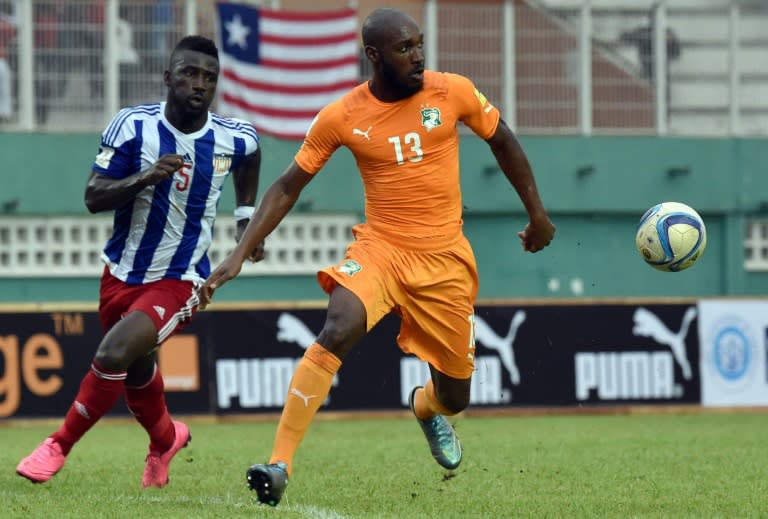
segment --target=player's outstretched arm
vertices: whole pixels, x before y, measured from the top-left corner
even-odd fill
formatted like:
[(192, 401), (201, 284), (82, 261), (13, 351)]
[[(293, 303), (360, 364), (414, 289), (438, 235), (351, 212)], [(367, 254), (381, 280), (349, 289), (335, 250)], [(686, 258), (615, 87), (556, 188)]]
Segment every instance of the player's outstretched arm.
[(141, 191), (148, 186), (156, 184), (171, 176), (184, 166), (183, 156), (175, 154), (164, 154), (154, 164), (142, 172), (130, 175), (121, 179), (116, 179), (93, 171), (86, 186), (85, 195), (85, 203), (88, 209), (92, 213), (116, 209), (131, 201)]
[(235, 248), (214, 271), (206, 281), (202, 288), (200, 295), (201, 303), (199, 308), (203, 309), (211, 302), (214, 291), (238, 275), (245, 260), (250, 254), (277, 226), (283, 219), (294, 205), (303, 189), (313, 177), (293, 161), (280, 177), (269, 187), (245, 230), (241, 239)]
[[(236, 204), (238, 208), (242, 207), (253, 208), (255, 204), (259, 181), (261, 160), (262, 155), (260, 146), (252, 153), (244, 158), (244, 159), (233, 172), (233, 180), (235, 191)], [(236, 222), (236, 232), (235, 239), (238, 243), (241, 240), (250, 218), (246, 217), (239, 217)], [(249, 255), (249, 260), (253, 262), (261, 261), (264, 257), (264, 243), (260, 242), (256, 247)]]
[(490, 147), (500, 167), (518, 194), (529, 216), (529, 222), (523, 231), (518, 233), (525, 251), (536, 252), (549, 245), (554, 236), (555, 228), (550, 220), (541, 200), (531, 167), (523, 150), (514, 134), (504, 121), (500, 120), (497, 128), (493, 136), (486, 140)]

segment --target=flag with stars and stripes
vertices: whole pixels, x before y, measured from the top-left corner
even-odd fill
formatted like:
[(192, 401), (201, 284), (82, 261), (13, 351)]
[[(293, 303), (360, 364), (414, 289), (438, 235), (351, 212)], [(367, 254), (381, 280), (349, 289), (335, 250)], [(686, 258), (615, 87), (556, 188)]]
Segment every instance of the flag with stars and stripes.
[(301, 12), (268, 10), (240, 4), (220, 3), (217, 6), (221, 72), (219, 80), (217, 113), (251, 121), (259, 132), (290, 139), (302, 139), (313, 118), (322, 107), (346, 93), (359, 82), (357, 22), (356, 11), (352, 9), (324, 12)]

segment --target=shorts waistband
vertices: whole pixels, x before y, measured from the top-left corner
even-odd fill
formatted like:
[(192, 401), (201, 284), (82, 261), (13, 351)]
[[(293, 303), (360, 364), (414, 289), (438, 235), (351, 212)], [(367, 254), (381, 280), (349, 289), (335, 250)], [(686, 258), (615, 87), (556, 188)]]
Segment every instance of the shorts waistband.
[(381, 239), (401, 249), (424, 251), (435, 251), (449, 248), (459, 242), (463, 239), (463, 234), (460, 226), (450, 230), (442, 229), (447, 234), (438, 234), (431, 236), (410, 236), (406, 234), (396, 233), (392, 231), (374, 227), (366, 223), (357, 225), (353, 229), (355, 236), (362, 235), (370, 235)]

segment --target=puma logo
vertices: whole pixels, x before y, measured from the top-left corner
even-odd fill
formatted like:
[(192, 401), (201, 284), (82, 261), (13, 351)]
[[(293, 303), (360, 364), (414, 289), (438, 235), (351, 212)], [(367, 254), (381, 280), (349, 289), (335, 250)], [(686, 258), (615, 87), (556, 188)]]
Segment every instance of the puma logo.
[(675, 359), (681, 368), (683, 376), (686, 380), (690, 380), (692, 376), (690, 364), (686, 356), (685, 341), (691, 321), (696, 317), (697, 311), (695, 307), (689, 307), (685, 313), (681, 325), (680, 331), (676, 333), (672, 332), (656, 315), (644, 308), (640, 307), (635, 311), (633, 333), (636, 336), (650, 337), (659, 343), (667, 346), (670, 348)]
[(305, 350), (315, 341), (315, 335), (311, 331), (301, 320), (289, 313), (281, 313), (277, 320), (277, 339), (283, 342), (295, 343)]
[(512, 385), (518, 385), (520, 382), (520, 377), (519, 370), (516, 364), (514, 356), (513, 344), (519, 328), (526, 319), (526, 313), (522, 310), (518, 310), (514, 315), (511, 322), (509, 331), (505, 337), (499, 336), (483, 319), (476, 315), (474, 316), (475, 337), (477, 341), (487, 348), (496, 351), (504, 367), (508, 371)]
[[(316, 341), (316, 336), (298, 317), (286, 312), (282, 312), (277, 319), (277, 332), (276, 337), (279, 341), (287, 343), (294, 343), (304, 350), (308, 349)], [(337, 388), (338, 384), (338, 374), (335, 374), (333, 379), (332, 386)], [(304, 399), (304, 396), (293, 392), (300, 390), (294, 389), (290, 393)], [(306, 398), (312, 398), (316, 395), (314, 395)]]
[(352, 131), (353, 135), (357, 135), (365, 137), (366, 140), (370, 141), (370, 138), (368, 134), (372, 128), (372, 126), (369, 126), (367, 130), (363, 131), (355, 127)]
[(309, 399), (316, 398), (317, 395), (304, 395), (298, 388), (294, 387), (290, 389), (290, 394), (291, 394), (300, 398), (304, 401), (305, 407), (308, 407), (309, 403)]

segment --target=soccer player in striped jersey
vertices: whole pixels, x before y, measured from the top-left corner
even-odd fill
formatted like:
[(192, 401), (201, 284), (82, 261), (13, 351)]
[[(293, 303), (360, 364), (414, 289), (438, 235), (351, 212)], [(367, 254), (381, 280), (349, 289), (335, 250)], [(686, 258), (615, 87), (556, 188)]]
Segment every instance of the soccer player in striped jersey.
[[(105, 269), (101, 280), (99, 314), (105, 334), (61, 427), (18, 464), (16, 473), (38, 484), (47, 481), (61, 469), (71, 448), (123, 395), (131, 412), (150, 436), (149, 450), (141, 483), (142, 487), (161, 487), (167, 484), (169, 465), (175, 454), (191, 440), (190, 430), (183, 422), (171, 420), (165, 401), (163, 380), (157, 365), (157, 350), (165, 340), (188, 323), (198, 308), (198, 288), (211, 272), (207, 256), (217, 204), (226, 179), (232, 174), (238, 207), (236, 212), (239, 240), (252, 213), (258, 186), (261, 153), (257, 133), (248, 121), (223, 118), (208, 111), (215, 94), (219, 71), (218, 51), (213, 41), (196, 35), (182, 38), (173, 51), (163, 78), (168, 89), (165, 102), (122, 109), (105, 129), (85, 192), (85, 204), (91, 212), (114, 211), (113, 234), (103, 250)], [(262, 243), (251, 249), (250, 259), (257, 261), (263, 257)]]
[(251, 246), (261, 242), (291, 209), (302, 191), (340, 146), (349, 148), (356, 160), (364, 184), (366, 222), (353, 228), (354, 238), (342, 262), (318, 272), (318, 282), (330, 296), (325, 326), (297, 366), (292, 379), (268, 464), (255, 464), (247, 470), (247, 480), (260, 502), (277, 506), (291, 476), (294, 455), (317, 410), (325, 400), (336, 372), (353, 346), (386, 315), (393, 312), (402, 318), (398, 346), (429, 364), (432, 378), (410, 392), (410, 407), (427, 440), (433, 457), (444, 469), (455, 469), (462, 460), (461, 445), (447, 417), (461, 412), (468, 406), (474, 361), (474, 304), (479, 284), (474, 254), (463, 232), (458, 153), (458, 122), (463, 122), (488, 145), (529, 215), (529, 223), (517, 234), (524, 250), (535, 253), (551, 243), (555, 229), (540, 199), (530, 164), (513, 133), (500, 117), (499, 111), (463, 76), (424, 69), (423, 34), (414, 20), (396, 9), (383, 8), (373, 11), (363, 24), (362, 37), (366, 55), (373, 67), (373, 78), (320, 110), (293, 161), (265, 194), (240, 243), (207, 280), (200, 295), (205, 306), (216, 289), (238, 274)]

